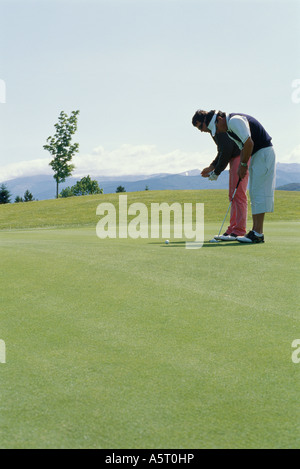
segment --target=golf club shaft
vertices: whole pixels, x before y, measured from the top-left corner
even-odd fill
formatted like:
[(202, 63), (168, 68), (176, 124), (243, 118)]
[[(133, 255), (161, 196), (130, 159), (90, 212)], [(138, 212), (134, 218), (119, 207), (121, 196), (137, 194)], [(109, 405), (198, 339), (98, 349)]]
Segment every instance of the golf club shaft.
[(239, 185), (241, 181), (240, 177), (238, 181), (238, 182), (233, 194), (228, 208), (224, 219), (221, 227), (218, 234), (218, 238), (220, 235), (222, 230), (226, 219), (229, 211), (231, 207), (232, 203), (237, 191)]

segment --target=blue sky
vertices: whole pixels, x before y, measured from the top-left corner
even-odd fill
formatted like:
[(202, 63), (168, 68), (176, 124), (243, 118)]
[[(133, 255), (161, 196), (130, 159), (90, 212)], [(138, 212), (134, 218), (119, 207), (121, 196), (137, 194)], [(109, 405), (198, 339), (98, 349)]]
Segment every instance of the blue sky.
[(51, 173), (50, 156), (43, 148), (48, 136), (54, 134), (54, 126), (61, 111), (81, 110), (75, 139), (80, 145), (80, 151), (74, 160), (77, 175), (103, 175), (173, 173), (204, 167), (215, 157), (216, 147), (210, 137), (195, 130), (190, 123), (197, 108), (248, 113), (259, 119), (272, 136), (278, 161), (283, 163), (300, 162), (299, 130), (300, 126), (300, 0), (294, 0), (129, 0), (0, 0), (0, 182), (19, 176)]

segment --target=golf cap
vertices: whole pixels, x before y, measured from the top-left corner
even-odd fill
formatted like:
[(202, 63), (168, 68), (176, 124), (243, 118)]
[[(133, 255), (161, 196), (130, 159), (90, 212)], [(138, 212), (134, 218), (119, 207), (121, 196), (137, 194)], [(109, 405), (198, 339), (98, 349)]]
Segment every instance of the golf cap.
[(218, 112), (219, 111), (215, 111), (215, 113), (212, 117), (207, 127), (210, 131), (212, 135), (212, 137), (214, 137), (216, 133), (216, 120)]

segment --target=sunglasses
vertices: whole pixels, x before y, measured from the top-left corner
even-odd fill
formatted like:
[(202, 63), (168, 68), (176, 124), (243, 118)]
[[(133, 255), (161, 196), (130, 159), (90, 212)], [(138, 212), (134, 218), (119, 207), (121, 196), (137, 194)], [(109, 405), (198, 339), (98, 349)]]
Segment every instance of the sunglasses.
[(202, 131), (203, 130), (203, 126), (206, 122), (205, 123), (206, 119), (205, 119), (200, 123), (199, 127), (199, 131), (200, 129)]

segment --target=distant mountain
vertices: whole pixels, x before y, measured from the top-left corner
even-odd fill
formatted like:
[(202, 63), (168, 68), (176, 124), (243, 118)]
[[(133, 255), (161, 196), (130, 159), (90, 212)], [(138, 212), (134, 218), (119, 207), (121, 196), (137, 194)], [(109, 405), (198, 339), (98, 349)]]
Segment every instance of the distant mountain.
[(300, 191), (300, 183), (290, 183), (292, 184), (288, 184), (281, 186), (277, 187), (277, 190), (292, 191)]
[(300, 183), (300, 164), (295, 163), (291, 164), (286, 164), (278, 163), (276, 166), (276, 189), (279, 187), (289, 184), (294, 183)]
[[(199, 176), (188, 176), (180, 174), (168, 174), (141, 176), (128, 176), (112, 178), (110, 177), (97, 177), (91, 175), (92, 178), (98, 181), (100, 187), (103, 188), (104, 193), (115, 193), (118, 186), (124, 186), (127, 192), (145, 191), (146, 187), (150, 190), (177, 190), (200, 189), (226, 189), (228, 186), (228, 171), (224, 171), (216, 182), (211, 182)], [(55, 198), (56, 188), (56, 183), (52, 176), (40, 175), (42, 176), (36, 176), (20, 178), (4, 182), (12, 195), (12, 201), (14, 201), (16, 196), (23, 196), (27, 189), (31, 192), (36, 200), (43, 200)], [(67, 179), (65, 183), (60, 184), (59, 191), (68, 186), (74, 185), (81, 177), (72, 177)]]
[[(150, 190), (177, 190), (228, 189), (228, 171), (224, 171), (215, 182), (208, 181), (207, 177), (202, 179), (199, 168), (176, 174), (170, 174), (164, 173), (149, 175), (132, 175), (121, 177), (102, 177), (90, 175), (92, 178), (97, 180), (104, 193), (115, 193), (117, 186), (124, 186), (127, 192), (144, 191), (147, 185)], [(56, 186), (55, 181), (51, 175), (36, 176), (20, 178), (4, 182), (7, 186), (12, 195), (12, 201), (14, 201), (16, 196), (23, 196), (27, 189), (32, 193), (35, 199), (40, 200), (51, 199), (55, 197)], [(277, 163), (276, 188), (292, 184), (300, 184), (300, 164), (287, 164)], [(66, 182), (60, 185), (60, 190), (68, 186), (74, 185), (80, 178), (73, 178), (68, 178)], [(296, 190), (294, 189), (284, 189), (287, 190)]]
[(300, 164), (298, 163), (292, 163), (288, 164), (284, 163), (277, 163), (276, 167), (278, 168), (276, 169), (285, 172), (300, 172)]

